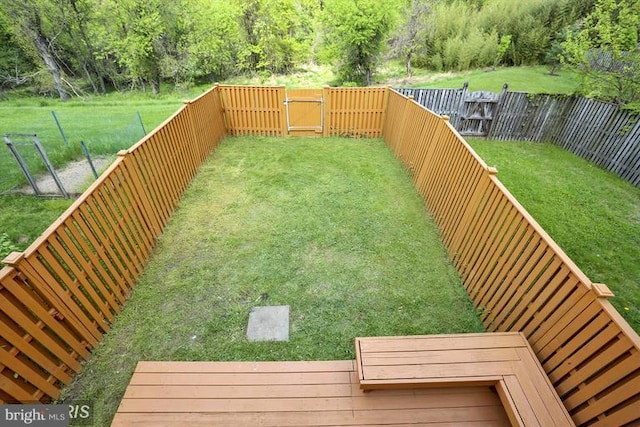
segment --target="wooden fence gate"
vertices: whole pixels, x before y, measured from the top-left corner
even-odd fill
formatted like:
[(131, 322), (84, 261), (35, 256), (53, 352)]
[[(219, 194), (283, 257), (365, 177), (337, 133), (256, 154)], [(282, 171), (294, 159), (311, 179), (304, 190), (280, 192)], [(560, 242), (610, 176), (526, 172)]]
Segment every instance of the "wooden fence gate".
[(324, 128), (324, 101), (322, 89), (289, 89), (286, 91), (285, 104), (286, 110), (287, 132), (289, 135), (302, 136), (322, 136)]
[(507, 85), (505, 84), (502, 91), (498, 93), (483, 91), (470, 92), (464, 98), (460, 106), (460, 114), (459, 131), (462, 136), (469, 136), (486, 137), (489, 133), (492, 121), (497, 115), (500, 100), (507, 89)]

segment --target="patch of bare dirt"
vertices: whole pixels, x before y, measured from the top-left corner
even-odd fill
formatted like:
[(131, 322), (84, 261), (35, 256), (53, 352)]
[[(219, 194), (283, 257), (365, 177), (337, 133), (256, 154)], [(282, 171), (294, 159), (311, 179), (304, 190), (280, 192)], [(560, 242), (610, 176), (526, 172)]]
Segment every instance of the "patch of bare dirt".
[[(85, 159), (68, 163), (64, 168), (56, 169), (55, 171), (66, 192), (71, 195), (77, 195), (82, 193), (95, 179), (88, 160)], [(36, 185), (41, 193), (47, 195), (62, 195), (56, 184), (52, 176), (48, 172), (40, 176), (36, 179)], [(110, 157), (97, 157), (92, 159), (95, 168), (100, 174), (114, 159)], [(16, 191), (21, 194), (27, 194), (34, 195), (34, 190), (29, 186), (25, 186)]]

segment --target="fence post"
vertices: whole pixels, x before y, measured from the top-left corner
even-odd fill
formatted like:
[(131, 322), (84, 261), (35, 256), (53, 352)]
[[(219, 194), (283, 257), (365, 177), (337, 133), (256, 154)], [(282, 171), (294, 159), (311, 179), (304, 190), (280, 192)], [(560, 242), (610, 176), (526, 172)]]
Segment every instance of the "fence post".
[(329, 86), (323, 86), (323, 96), (324, 110), (323, 115), (324, 113), (323, 124), (323, 132), (322, 136), (327, 138), (330, 134), (330, 130), (331, 122), (330, 120), (331, 116), (331, 90)]
[(487, 139), (491, 139), (494, 135), (493, 130), (495, 127), (494, 125), (497, 121), (500, 115), (503, 106), (505, 101), (505, 97), (508, 89), (508, 83), (505, 82), (500, 93), (499, 97), (498, 102), (494, 110), (489, 131), (487, 135)]
[(465, 112), (465, 102), (468, 94), (468, 90), (469, 82), (465, 82), (461, 90), (461, 94), (457, 110), (457, 116), (455, 122), (452, 124), (456, 130), (460, 130), (460, 128), (464, 112)]
[(389, 85), (387, 85), (385, 92), (383, 103), (383, 108), (382, 115), (380, 120), (379, 137), (383, 136), (384, 122), (385, 124), (387, 114), (387, 110), (389, 102), (390, 95), (393, 88)]
[(55, 111), (52, 110), (51, 113), (55, 121), (63, 139), (66, 145), (69, 146), (69, 142), (60, 123)]
[(197, 133), (195, 124), (195, 120), (193, 116), (192, 105), (192, 101), (183, 101), (185, 108), (186, 114), (188, 118), (192, 136), (194, 141), (196, 145), (198, 157), (199, 161), (202, 161), (204, 158), (202, 143)]
[(288, 136), (288, 130), (287, 119), (288, 117), (286, 99), (286, 86), (278, 86), (277, 96), (278, 102), (280, 109), (280, 136)]

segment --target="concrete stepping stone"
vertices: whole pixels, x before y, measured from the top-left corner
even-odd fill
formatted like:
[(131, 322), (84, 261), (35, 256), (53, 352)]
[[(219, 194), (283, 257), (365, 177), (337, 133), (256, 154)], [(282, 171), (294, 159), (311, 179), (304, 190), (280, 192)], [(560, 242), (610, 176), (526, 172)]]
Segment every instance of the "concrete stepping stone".
[(247, 337), (249, 341), (289, 341), (289, 315), (290, 307), (288, 306), (261, 306), (252, 308), (249, 316), (249, 320), (247, 330)]

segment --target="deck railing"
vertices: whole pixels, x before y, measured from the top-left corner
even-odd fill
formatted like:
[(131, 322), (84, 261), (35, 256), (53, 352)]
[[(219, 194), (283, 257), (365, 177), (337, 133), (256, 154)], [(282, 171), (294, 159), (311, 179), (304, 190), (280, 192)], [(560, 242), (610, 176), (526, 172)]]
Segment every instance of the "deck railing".
[[(577, 425), (626, 425), (640, 421), (640, 339), (606, 299), (611, 295), (605, 285), (592, 284), (498, 180), (495, 170), (486, 166), (445, 118), (430, 112), (412, 100), (388, 89), (326, 88), (322, 90), (322, 135), (381, 136), (411, 172), (413, 179), (441, 231), (444, 243), (489, 331), (523, 331)], [(185, 189), (208, 154), (226, 134), (287, 135), (287, 94), (284, 88), (219, 86), (182, 108), (154, 132), (127, 151), (24, 253), (15, 253), (6, 260), (11, 265), (0, 271), (0, 402), (28, 402), (58, 398), (60, 386), (70, 381), (120, 310)], [(302, 108), (297, 115), (317, 114), (317, 105)]]

